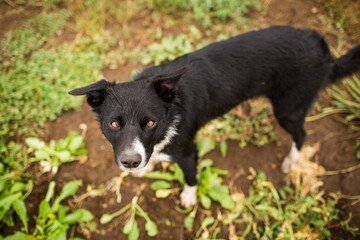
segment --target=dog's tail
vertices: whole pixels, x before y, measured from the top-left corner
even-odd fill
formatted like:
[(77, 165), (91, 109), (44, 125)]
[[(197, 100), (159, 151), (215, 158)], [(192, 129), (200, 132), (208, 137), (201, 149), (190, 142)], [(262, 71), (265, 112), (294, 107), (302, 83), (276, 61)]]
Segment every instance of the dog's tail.
[(360, 70), (360, 44), (349, 51), (344, 55), (337, 59), (333, 62), (332, 73), (330, 78), (333, 83), (340, 79), (350, 75), (358, 70)]

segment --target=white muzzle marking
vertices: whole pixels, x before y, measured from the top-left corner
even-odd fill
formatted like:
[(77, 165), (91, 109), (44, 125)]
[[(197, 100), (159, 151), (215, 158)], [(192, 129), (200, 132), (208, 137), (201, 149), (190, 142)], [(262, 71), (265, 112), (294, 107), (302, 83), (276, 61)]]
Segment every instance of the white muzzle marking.
[(134, 168), (130, 169), (123, 166), (119, 160), (119, 166), (121, 170), (130, 172), (137, 171), (143, 168), (146, 164), (146, 152), (144, 146), (137, 136), (134, 140), (129, 147), (125, 149), (123, 153), (127, 155), (134, 155), (139, 154), (141, 157), (141, 162), (137, 168)]

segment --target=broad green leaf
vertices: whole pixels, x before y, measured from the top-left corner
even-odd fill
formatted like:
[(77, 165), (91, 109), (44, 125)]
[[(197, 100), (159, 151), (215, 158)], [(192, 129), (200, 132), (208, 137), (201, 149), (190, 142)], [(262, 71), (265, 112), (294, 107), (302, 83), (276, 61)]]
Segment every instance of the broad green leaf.
[(59, 158), (61, 162), (68, 162), (72, 160), (72, 157), (70, 152), (66, 150), (62, 150), (64, 151), (58, 151), (53, 154), (57, 155), (55, 156)]
[[(62, 224), (62, 221), (65, 217), (66, 216), (69, 209), (69, 208), (70, 207), (59, 204), (54, 203), (52, 211), (53, 210), (55, 212), (57, 211), (58, 216), (57, 219), (59, 224)], [(54, 208), (54, 205), (58, 205), (56, 206)]]
[(36, 238), (31, 235), (26, 234), (22, 232), (19, 231), (14, 234), (6, 237), (5, 236), (4, 240), (36, 240), (34, 239)]
[(25, 188), (25, 183), (19, 182), (15, 182), (12, 186), (10, 190), (11, 193), (19, 192), (24, 190)]
[(37, 161), (41, 160), (45, 160), (50, 159), (50, 154), (47, 152), (43, 150), (39, 150), (35, 151), (35, 157)]
[(228, 148), (227, 142), (225, 141), (221, 141), (220, 144), (220, 151), (223, 157), (226, 157)]
[(173, 170), (174, 174), (173, 175), (175, 180), (179, 181), (181, 185), (183, 185), (185, 181), (184, 174), (182, 170), (181, 169), (178, 164), (174, 163), (176, 164), (173, 164)]
[(80, 185), (80, 182), (76, 180), (72, 181), (71, 181), (66, 184), (65, 185), (60, 193), (60, 194), (57, 199), (59, 202), (66, 198), (74, 195), (77, 191)]
[(212, 216), (209, 216), (205, 217), (201, 224), (204, 228), (214, 223), (215, 222), (215, 218)]
[(83, 145), (83, 138), (80, 136), (76, 136), (72, 139), (71, 140), (68, 145), (68, 149), (73, 153), (74, 152), (78, 149)]
[(198, 195), (200, 196), (200, 201), (202, 205), (205, 209), (209, 209), (211, 205), (211, 199), (207, 196), (203, 194)]
[(103, 224), (109, 223), (114, 218), (113, 215), (109, 214), (103, 214), (101, 218), (100, 219), (100, 223)]
[(80, 222), (86, 222), (90, 221), (94, 218), (93, 214), (89, 211), (85, 209), (79, 209), (79, 211), (82, 211), (82, 218), (81, 216)]
[(14, 227), (15, 226), (13, 216), (13, 210), (9, 211), (9, 209), (3, 209), (0, 213), (2, 217), (0, 218), (2, 222), (6, 224), (6, 225), (10, 227)]
[(50, 201), (54, 194), (55, 190), (56, 183), (53, 181), (51, 181), (49, 185), (47, 193), (44, 200), (48, 202)]
[(62, 222), (66, 224), (71, 224), (83, 222), (87, 222), (93, 219), (93, 215), (87, 210), (83, 209), (78, 209), (73, 212), (65, 216)]
[(171, 186), (169, 182), (163, 180), (159, 180), (154, 182), (153, 182), (150, 187), (151, 187), (151, 189), (155, 191), (161, 189), (167, 189), (171, 187), (169, 186)]
[(1, 211), (0, 214), (0, 220), (16, 199), (18, 199), (23, 195), (20, 193), (16, 193), (5, 197), (1, 199), (0, 200), (0, 210), (1, 208), (5, 210), (5, 212), (1, 214)]
[(39, 214), (40, 218), (44, 220), (45, 222), (48, 217), (51, 211), (51, 208), (49, 202), (44, 199), (45, 200), (42, 200), (39, 206)]
[(4, 179), (0, 178), (0, 192), (2, 193), (7, 185), (7, 183), (8, 181)]
[(209, 138), (202, 138), (204, 139), (200, 139), (197, 143), (198, 154), (200, 158), (201, 158), (208, 153), (214, 149), (215, 149), (216, 145), (216, 142), (213, 140)]
[(134, 217), (130, 217), (126, 223), (123, 228), (123, 233), (125, 234), (129, 234), (134, 226), (134, 225), (136, 222)]
[(219, 200), (220, 205), (224, 208), (230, 210), (235, 206), (235, 202), (234, 201), (229, 195), (225, 195), (221, 200)]
[(67, 238), (66, 236), (67, 232), (67, 228), (63, 229), (59, 227), (60, 228), (55, 228), (56, 230), (52, 232), (48, 235), (47, 239), (62, 240), (66, 240)]
[(203, 159), (205, 160), (201, 160), (199, 164), (198, 168), (201, 169), (208, 167), (211, 167), (213, 165), (213, 161), (210, 159)]
[(136, 240), (138, 239), (140, 235), (140, 231), (139, 229), (136, 221), (134, 221), (133, 227), (131, 229), (128, 235), (128, 240)]
[(184, 220), (184, 227), (189, 231), (191, 231), (193, 227), (194, 219), (193, 215), (192, 217), (192, 212), (188, 214)]
[(145, 227), (145, 228), (147, 232), (148, 236), (152, 237), (157, 235), (158, 231), (157, 226), (153, 221), (150, 220), (146, 222)]
[(28, 146), (35, 149), (40, 149), (44, 147), (45, 145), (45, 143), (37, 138), (32, 138), (32, 137), (30, 138), (26, 138), (25, 141)]
[(27, 214), (27, 210), (24, 201), (19, 199), (17, 199), (13, 202), (13, 206), (15, 211), (19, 217), (23, 224), (25, 228), (25, 231), (28, 232), (28, 227), (27, 223), (28, 221)]

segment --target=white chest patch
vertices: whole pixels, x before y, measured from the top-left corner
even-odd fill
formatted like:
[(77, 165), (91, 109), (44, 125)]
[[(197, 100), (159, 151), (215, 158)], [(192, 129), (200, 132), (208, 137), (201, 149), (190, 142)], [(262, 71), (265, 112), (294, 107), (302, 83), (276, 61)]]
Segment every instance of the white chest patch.
[(171, 156), (161, 152), (164, 148), (164, 147), (170, 143), (171, 143), (172, 138), (178, 134), (177, 130), (176, 125), (180, 120), (180, 116), (175, 116), (175, 118), (173, 122), (168, 129), (163, 140), (159, 143), (154, 146), (154, 150), (146, 166), (141, 169), (137, 171), (132, 173), (132, 175), (138, 177), (142, 177), (148, 172), (152, 171), (157, 163), (160, 162), (171, 162)]
[(175, 116), (174, 120), (167, 130), (165, 134), (165, 136), (163, 140), (159, 143), (154, 146), (154, 153), (157, 154), (161, 152), (164, 148), (167, 145), (171, 143), (172, 138), (178, 134), (178, 130), (176, 126), (180, 121), (180, 116)]

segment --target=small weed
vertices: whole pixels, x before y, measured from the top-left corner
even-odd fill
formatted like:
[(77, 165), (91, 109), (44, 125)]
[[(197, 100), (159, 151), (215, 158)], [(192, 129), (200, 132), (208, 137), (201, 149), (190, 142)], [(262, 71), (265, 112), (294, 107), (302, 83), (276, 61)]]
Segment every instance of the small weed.
[[(249, 190), (249, 196), (239, 198), (236, 202), (235, 207), (221, 220), (225, 224), (236, 224), (241, 233), (240, 238), (253, 239), (326, 239), (331, 237), (329, 226), (339, 219), (339, 211), (335, 206), (340, 198), (337, 195), (332, 193), (326, 200), (323, 196), (325, 193), (318, 190), (304, 194), (301, 185), (295, 185), (293, 189), (287, 185), (277, 190), (271, 182), (267, 181), (264, 173), (260, 173), (254, 176), (254, 181)], [(354, 228), (352, 233), (355, 234)]]
[(24, 200), (31, 193), (33, 186), (33, 181), (25, 174), (25, 170), (28, 168), (29, 162), (25, 148), (19, 144), (11, 142), (6, 145), (0, 145), (0, 160), (1, 158), (0, 166), (0, 221), (8, 226), (13, 227), (14, 225), (14, 212), (19, 217), (26, 231), (28, 231), (27, 219), (27, 211)]
[[(241, 148), (245, 147), (249, 143), (255, 144), (257, 146), (263, 146), (274, 140), (274, 135), (270, 108), (269, 104), (262, 99), (254, 101), (250, 101), (236, 108), (230, 112), (212, 121), (202, 128), (197, 135), (198, 143), (198, 150), (200, 146), (202, 150), (198, 153), (202, 156), (209, 151), (215, 148), (217, 142), (219, 144), (220, 150), (223, 156), (226, 156), (227, 150), (227, 139), (238, 141)], [(249, 109), (247, 112), (242, 109)], [(205, 153), (201, 152), (205, 150)]]
[(228, 187), (223, 183), (221, 176), (225, 175), (229, 172), (219, 169), (212, 166), (213, 164), (212, 160), (207, 159), (205, 160), (201, 160), (198, 166), (199, 177), (198, 194), (199, 199), (201, 204), (205, 209), (209, 209), (211, 205), (212, 201), (218, 202), (225, 209), (232, 209), (234, 206), (234, 202), (231, 197)]
[(160, 43), (154, 43), (149, 46), (145, 49), (145, 55), (140, 62), (144, 65), (152, 64), (156, 66), (164, 62), (173, 60), (178, 57), (191, 52), (201, 47), (203, 44), (195, 46), (195, 42), (202, 38), (202, 33), (195, 26), (191, 26), (188, 35), (184, 34), (180, 34), (175, 37), (171, 36), (163, 38)]
[[(213, 164), (212, 160), (207, 159), (205, 160), (201, 160), (198, 166), (199, 177), (198, 178), (198, 189), (197, 194), (201, 204), (206, 209), (210, 208), (212, 201), (218, 202), (223, 208), (227, 209), (231, 209), (234, 205), (228, 190), (227, 186), (223, 184), (221, 176), (227, 174), (227, 171), (216, 168), (212, 166)], [(172, 164), (169, 168), (168, 172), (153, 171), (146, 174), (145, 176), (157, 180), (151, 184), (151, 189), (155, 191), (156, 197), (161, 198), (165, 198), (174, 193), (178, 193), (181, 189), (179, 187), (171, 188), (170, 182), (173, 181), (180, 183), (182, 187), (184, 183), (184, 176), (180, 167), (176, 164)]]
[(119, 216), (128, 212), (129, 216), (123, 228), (123, 233), (127, 235), (128, 239), (135, 240), (139, 238), (140, 234), (140, 230), (136, 219), (136, 215), (140, 216), (146, 221), (145, 228), (146, 232), (149, 237), (153, 237), (157, 235), (158, 231), (157, 226), (155, 222), (151, 220), (147, 213), (142, 209), (138, 203), (138, 196), (135, 196), (130, 203), (125, 206), (121, 209), (111, 214), (105, 214), (101, 217), (100, 222), (102, 224), (106, 224), (112, 221), (114, 218)]
[[(45, 199), (42, 200), (39, 206), (39, 214), (36, 218), (36, 226), (34, 230), (31, 234), (26, 231), (17, 231), (15, 234), (5, 237), (4, 240), (14, 240), (23, 239), (30, 240), (53, 239), (62, 239), (66, 240), (68, 235), (67, 233), (70, 226), (77, 224), (83, 225), (89, 223), (93, 219), (93, 215), (88, 211), (82, 208), (69, 212), (69, 208), (66, 206), (61, 204), (62, 201), (71, 196), (75, 195), (80, 185), (79, 181), (72, 181), (65, 184), (60, 193), (53, 201), (50, 200), (54, 197), (55, 189), (55, 182), (51, 181)], [(74, 237), (69, 239), (75, 239)]]
[(171, 37), (173, 36), (163, 38), (161, 43), (153, 43), (146, 49), (145, 56), (141, 62), (144, 66), (150, 64), (158, 65), (166, 61), (170, 61), (175, 59), (175, 58), (191, 52), (194, 50), (193, 45), (190, 39), (185, 34), (181, 34), (175, 37)]
[(168, 169), (169, 170), (168, 172), (154, 171), (146, 173), (145, 177), (153, 179), (157, 179), (157, 181), (153, 182), (151, 185), (151, 189), (155, 191), (155, 194), (157, 198), (166, 198), (170, 195), (178, 192), (182, 189), (178, 187), (172, 188), (170, 188), (172, 184), (168, 183), (172, 181), (178, 182), (182, 187), (184, 185), (185, 181), (183, 173), (180, 167), (176, 164), (177, 163), (171, 165)]
[(73, 161), (80, 156), (83, 156), (87, 154), (87, 150), (84, 147), (84, 142), (83, 137), (76, 132), (72, 132), (64, 139), (56, 140), (51, 140), (49, 144), (47, 144), (37, 138), (28, 138), (25, 140), (26, 144), (30, 147), (30, 151), (34, 154), (33, 162), (39, 162), (43, 172), (51, 172), (56, 175), (59, 167), (64, 163)]
[(240, 1), (236, 0), (215, 0), (211, 1), (193, 0), (177, 0), (173, 1), (161, 0), (147, 0), (147, 7), (151, 9), (175, 15), (179, 15), (183, 11), (191, 12), (190, 17), (200, 24), (205, 27), (209, 27), (214, 20), (226, 21), (244, 15), (248, 12), (250, 8), (255, 8), (259, 9), (262, 5), (261, 1), (255, 0), (256, 1), (244, 0)]

